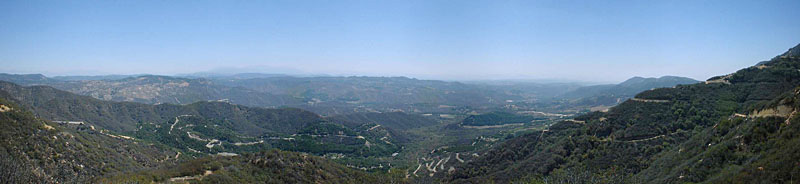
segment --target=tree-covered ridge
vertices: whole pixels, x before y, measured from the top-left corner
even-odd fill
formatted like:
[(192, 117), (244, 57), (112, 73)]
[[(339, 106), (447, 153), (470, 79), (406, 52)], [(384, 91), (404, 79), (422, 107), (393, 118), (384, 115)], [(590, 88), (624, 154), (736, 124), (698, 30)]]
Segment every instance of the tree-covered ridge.
[(38, 116), (52, 120), (67, 121), (82, 121), (114, 131), (123, 132), (135, 131), (137, 123), (166, 123), (182, 115), (191, 115), (209, 118), (225, 118), (232, 123), (234, 128), (241, 133), (252, 135), (261, 134), (265, 132), (275, 132), (288, 133), (293, 132), (310, 123), (323, 121), (322, 117), (310, 112), (297, 109), (287, 108), (277, 109), (255, 108), (221, 102), (199, 102), (187, 105), (174, 105), (170, 104), (150, 105), (137, 103), (104, 101), (85, 96), (77, 95), (45, 86), (38, 86), (24, 87), (12, 83), (0, 81), (0, 96), (13, 101), (33, 110)]
[(632, 180), (659, 183), (704, 182), (785, 182), (792, 179), (797, 162), (788, 160), (797, 158), (793, 147), (798, 127), (794, 124), (797, 105), (785, 105), (794, 103), (795, 88), (800, 85), (800, 57), (775, 57), (770, 61), (724, 76), (711, 78), (706, 83), (657, 89), (644, 92), (604, 113), (598, 112), (576, 117), (574, 121), (564, 121), (551, 126), (548, 130), (515, 138), (488, 152), (484, 156), (457, 169), (448, 181), (461, 182), (487, 180), (508, 181), (528, 175), (546, 178), (553, 174), (569, 171), (582, 170), (604, 177), (624, 177)]

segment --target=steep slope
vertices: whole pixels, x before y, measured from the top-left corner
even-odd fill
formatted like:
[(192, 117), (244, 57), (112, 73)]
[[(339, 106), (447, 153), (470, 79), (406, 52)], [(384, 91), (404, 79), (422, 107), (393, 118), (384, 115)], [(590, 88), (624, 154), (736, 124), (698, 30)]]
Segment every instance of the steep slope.
[(677, 146), (677, 150), (666, 151), (657, 156), (649, 167), (639, 173), (637, 177), (650, 179), (652, 183), (659, 183), (696, 182), (705, 181), (711, 183), (788, 183), (799, 180), (795, 177), (800, 173), (800, 168), (796, 167), (800, 164), (800, 119), (796, 117), (796, 110), (800, 109), (800, 87), (790, 93), (778, 98), (762, 107), (760, 112), (752, 112), (747, 115), (742, 114), (731, 116), (720, 121), (711, 128), (704, 129), (687, 141)]
[(599, 178), (611, 183), (626, 182), (676, 183), (687, 182), (778, 182), (790, 180), (796, 163), (788, 160), (796, 157), (788, 155), (795, 153), (794, 142), (798, 126), (793, 125), (797, 107), (786, 97), (795, 95), (795, 88), (800, 85), (800, 58), (791, 55), (797, 46), (785, 54), (771, 60), (729, 75), (711, 78), (705, 83), (657, 89), (643, 92), (604, 113), (596, 112), (552, 125), (548, 130), (515, 138), (486, 153), (479, 159), (465, 164), (454, 172), (447, 180), (457, 182), (475, 182), (483, 180), (507, 181), (526, 176), (560, 176), (572, 174), (573, 181), (594, 181)]
[(86, 182), (95, 177), (102, 176), (116, 172), (143, 169), (175, 161), (168, 158), (176, 152), (166, 151), (156, 146), (141, 144), (137, 141), (122, 138), (95, 130), (83, 125), (58, 124), (37, 118), (20, 106), (0, 98), (0, 123), (3, 127), (0, 131), (0, 169), (0, 183), (63, 183)]

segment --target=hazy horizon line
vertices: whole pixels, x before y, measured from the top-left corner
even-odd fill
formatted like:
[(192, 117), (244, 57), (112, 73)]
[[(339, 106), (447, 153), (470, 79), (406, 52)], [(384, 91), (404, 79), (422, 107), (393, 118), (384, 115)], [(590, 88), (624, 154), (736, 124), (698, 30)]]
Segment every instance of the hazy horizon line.
[(704, 82), (707, 79), (699, 79), (687, 76), (673, 75), (652, 75), (648, 76), (642, 75), (634, 75), (620, 81), (604, 80), (591, 80), (581, 79), (561, 78), (543, 77), (539, 78), (535, 77), (524, 77), (526, 76), (514, 77), (485, 78), (477, 77), (469, 78), (459, 77), (425, 76), (415, 75), (385, 75), (349, 73), (339, 73), (335, 74), (329, 73), (291, 73), (269, 72), (221, 72), (203, 71), (187, 73), (174, 73), (170, 74), (158, 73), (96, 73), (78, 74), (71, 72), (67, 72), (59, 74), (43, 72), (12, 72), (2, 71), (3, 74), (22, 75), (42, 75), (49, 78), (72, 77), (96, 77), (119, 76), (135, 77), (138, 76), (163, 76), (183, 78), (201, 78), (230, 77), (245, 74), (268, 75), (275, 75), (271, 77), (278, 77), (282, 76), (303, 78), (308, 77), (384, 77), (388, 78), (395, 77), (402, 77), (420, 80), (431, 80), (453, 82), (507, 82), (530, 83), (548, 84), (571, 83), (591, 85), (602, 84), (617, 84), (636, 77), (649, 78), (658, 78), (671, 76), (676, 77), (682, 77)]

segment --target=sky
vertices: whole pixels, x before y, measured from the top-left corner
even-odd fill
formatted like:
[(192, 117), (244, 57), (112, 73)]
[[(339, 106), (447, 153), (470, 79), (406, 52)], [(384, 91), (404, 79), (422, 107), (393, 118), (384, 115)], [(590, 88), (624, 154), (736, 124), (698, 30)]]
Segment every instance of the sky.
[(441, 1), (437, 0), (419, 1), (306, 1), (302, 0), (272, 1), (186, 1), (170, 0), (148, 1), (71, 1), (3, 0), (0, 6), (0, 73), (40, 73), (50, 76), (65, 75), (148, 74), (172, 75), (199, 72), (233, 73), (238, 72), (382, 76), (404, 76), (425, 79), (457, 80), (552, 79), (605, 82), (618, 82), (634, 76), (655, 77), (666, 75), (685, 76), (700, 80), (733, 72), (771, 58), (800, 43), (800, 0), (776, 1), (694, 0), (686, 1), (568, 1), (477, 1), (467, 0)]

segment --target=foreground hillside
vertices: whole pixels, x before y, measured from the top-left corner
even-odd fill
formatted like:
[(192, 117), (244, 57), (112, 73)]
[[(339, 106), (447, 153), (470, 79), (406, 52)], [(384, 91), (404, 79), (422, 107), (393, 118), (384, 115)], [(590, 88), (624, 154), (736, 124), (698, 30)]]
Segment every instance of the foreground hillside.
[(0, 169), (0, 183), (68, 183), (86, 181), (98, 176), (116, 172), (144, 169), (174, 162), (170, 157), (174, 152), (157, 145), (140, 144), (131, 140), (78, 125), (59, 124), (36, 118), (33, 114), (21, 107), (4, 99), (0, 98), (0, 125), (4, 128), (0, 129)]
[[(176, 149), (184, 157), (199, 157), (205, 154), (230, 153), (246, 153), (275, 148), (285, 150), (312, 153), (320, 156), (329, 154), (333, 157), (345, 157), (344, 161), (352, 163), (353, 167), (366, 168), (383, 168), (390, 163), (386, 158), (400, 151), (407, 140), (399, 131), (393, 130), (390, 122), (372, 122), (350, 123), (346, 120), (329, 120), (311, 112), (292, 108), (271, 109), (250, 107), (221, 102), (201, 102), (185, 105), (162, 104), (153, 105), (125, 102), (111, 102), (78, 95), (45, 86), (33, 86), (27, 87), (0, 81), (0, 98), (5, 98), (33, 111), (37, 116), (56, 121), (67, 121), (80, 122), (97, 129), (146, 141), (160, 143)], [(425, 120), (425, 118), (411, 116), (401, 113), (392, 113), (392, 118), (411, 117), (416, 120)], [(375, 120), (386, 119), (383, 115), (377, 115)], [(379, 126), (375, 123), (385, 124), (389, 126)]]
[(478, 182), (484, 180), (511, 181), (526, 177), (533, 181), (569, 180), (578, 182), (641, 183), (672, 183), (695, 182), (726, 183), (782, 183), (797, 179), (800, 171), (798, 167), (800, 120), (796, 117), (800, 96), (800, 46), (770, 60), (732, 74), (713, 78), (704, 83), (657, 89), (644, 92), (604, 113), (600, 112), (591, 113), (552, 125), (548, 130), (511, 139), (477, 159), (462, 165), (446, 180), (453, 182)]
[[(238, 149), (242, 154), (223, 152), (225, 148), (203, 150), (188, 142), (180, 143), (181, 138), (194, 132), (199, 136), (213, 132), (210, 136), (225, 136), (222, 131), (184, 131), (173, 138), (178, 142), (171, 141), (172, 137), (168, 139), (158, 139), (165, 134), (155, 134), (126, 136), (83, 121), (51, 121), (38, 118), (21, 106), (0, 97), (0, 124), (4, 127), (0, 133), (0, 167), (4, 168), (0, 173), (0, 183), (84, 183), (88, 182), (109, 183), (191, 182), (212, 183), (386, 183), (404, 182), (403, 173), (387, 174), (371, 174), (308, 154), (273, 150), (268, 152), (269, 147), (253, 147), (254, 151), (247, 149)], [(234, 137), (243, 136), (227, 129), (232, 134), (221, 141), (234, 141)], [(313, 131), (319, 135), (321, 130), (305, 126), (301, 131)], [(199, 149), (198, 153), (188, 152), (193, 148)], [(340, 149), (347, 145), (331, 145)], [(262, 111), (257, 114), (270, 116)], [(214, 113), (204, 112), (200, 114), (210, 115)]]
[(405, 183), (402, 173), (387, 174), (377, 173), (368, 173), (358, 170), (351, 169), (319, 157), (301, 153), (271, 150), (237, 156), (210, 156), (178, 164), (165, 166), (159, 168), (143, 171), (126, 173), (95, 180), (99, 183), (142, 183), (165, 182), (218, 183)]
[(0, 160), (0, 183), (81, 183), (86, 182), (109, 183), (191, 182), (210, 183), (254, 183), (259, 182), (276, 183), (396, 183), (404, 181), (400, 175), (384, 175), (372, 174), (349, 168), (321, 158), (305, 154), (273, 150), (265, 152), (247, 154), (240, 156), (208, 156), (197, 159), (193, 159), (175, 164), (178, 160), (178, 156), (172, 157), (174, 153), (170, 151), (161, 151), (170, 148), (162, 146), (145, 145), (133, 139), (88, 129), (76, 128), (81, 125), (59, 125), (36, 118), (30, 113), (7, 101), (0, 99), (0, 123), (5, 127), (1, 133)]

